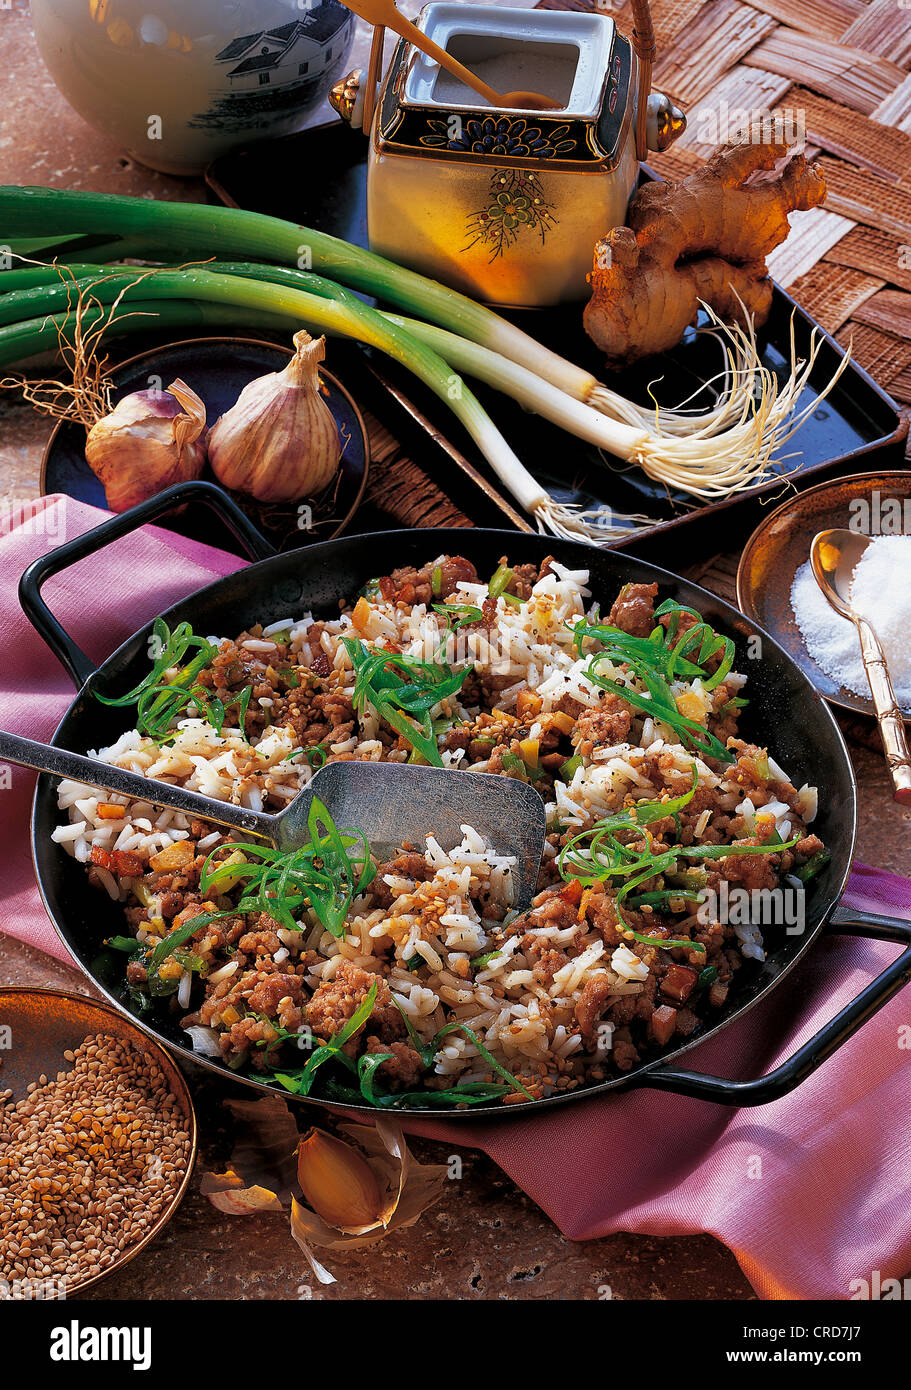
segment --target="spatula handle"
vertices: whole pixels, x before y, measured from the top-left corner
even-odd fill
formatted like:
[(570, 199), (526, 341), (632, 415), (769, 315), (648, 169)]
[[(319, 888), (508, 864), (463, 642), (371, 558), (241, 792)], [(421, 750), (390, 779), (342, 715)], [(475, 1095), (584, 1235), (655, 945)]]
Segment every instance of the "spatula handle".
[(271, 840), (274, 836), (275, 816), (227, 803), (78, 754), (0, 730), (0, 761), (7, 761), (61, 778), (68, 778), (108, 792), (143, 801)]

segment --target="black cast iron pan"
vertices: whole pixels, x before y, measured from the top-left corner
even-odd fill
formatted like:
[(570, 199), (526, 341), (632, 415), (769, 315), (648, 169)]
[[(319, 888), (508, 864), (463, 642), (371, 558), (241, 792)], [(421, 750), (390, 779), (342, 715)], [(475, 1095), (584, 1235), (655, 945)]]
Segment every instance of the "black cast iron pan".
[[(425, 529), (348, 537), (277, 555), (229, 498), (208, 483), (185, 483), (61, 546), (28, 567), (19, 587), (25, 612), (71, 675), (78, 692), (52, 740), (78, 753), (112, 743), (125, 725), (89, 693), (94, 688), (128, 689), (148, 671), (149, 624), (127, 641), (97, 669), (51, 614), (39, 592), (44, 580), (186, 501), (209, 504), (242, 542), (256, 563), (193, 594), (163, 615), (171, 626), (188, 619), (196, 631), (232, 635), (257, 621), (265, 623), (308, 610), (327, 616), (338, 613), (338, 599), (352, 596), (371, 578), (403, 564), (424, 562), (442, 552), (462, 554), (474, 562), (480, 574), (492, 573), (504, 553), (514, 563), (541, 562), (548, 553), (574, 568), (589, 568), (593, 598), (609, 604), (625, 581), (659, 582), (659, 597), (673, 597), (695, 608), (737, 643), (736, 668), (750, 674), (749, 701), (742, 724), (743, 736), (770, 746), (797, 786), (806, 780), (820, 787), (820, 813), (814, 826), (833, 854), (808, 897), (805, 927), (800, 935), (787, 935), (784, 928), (764, 928), (767, 959), (745, 964), (717, 1021), (681, 1046), (670, 1045), (624, 1075), (541, 1101), (505, 1106), (477, 1106), (466, 1112), (432, 1111), (435, 1115), (505, 1117), (614, 1088), (642, 1085), (733, 1105), (758, 1105), (775, 1099), (797, 1086), (911, 978), (911, 923), (839, 908), (856, 840), (856, 787), (845, 744), (830, 710), (789, 656), (768, 635), (714, 595), (630, 555), (530, 534), (469, 529)], [(846, 1007), (782, 1065), (758, 1080), (734, 1081), (684, 1070), (678, 1063), (688, 1049), (725, 1028), (773, 990), (823, 933), (844, 933), (899, 943), (906, 949)], [(122, 958), (99, 949), (104, 938), (122, 931), (121, 909), (89, 885), (85, 871), (49, 838), (58, 818), (53, 778), (38, 778), (33, 810), (32, 845), (37, 880), (49, 915), (64, 943), (110, 999), (129, 1011), (122, 985)], [(159, 1013), (133, 1016), (150, 1034), (202, 1065), (227, 1069), (192, 1052), (180, 1024), (163, 1003)], [(759, 636), (762, 659), (749, 656)]]

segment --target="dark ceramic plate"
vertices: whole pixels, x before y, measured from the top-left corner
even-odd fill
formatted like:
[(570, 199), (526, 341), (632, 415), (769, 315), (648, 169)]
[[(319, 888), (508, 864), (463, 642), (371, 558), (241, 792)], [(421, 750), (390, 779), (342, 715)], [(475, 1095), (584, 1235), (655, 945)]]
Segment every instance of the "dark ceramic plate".
[[(850, 692), (826, 675), (809, 656), (791, 607), (790, 592), (795, 573), (809, 558), (812, 539), (819, 531), (832, 528), (862, 529), (873, 534), (891, 533), (899, 507), (907, 517), (911, 509), (911, 472), (864, 473), (855, 477), (823, 483), (789, 499), (763, 521), (746, 544), (737, 572), (737, 603), (745, 615), (767, 630), (783, 647), (826, 699), (835, 704), (866, 715), (875, 716), (872, 700)], [(906, 720), (911, 722), (911, 711), (904, 710)]]
[[(162, 389), (179, 376), (204, 400), (210, 425), (235, 402), (246, 385), (259, 376), (284, 368), (292, 350), (260, 340), (233, 337), (193, 339), (152, 349), (124, 361), (110, 373), (116, 385), (115, 402), (125, 394), (152, 386)], [(331, 372), (320, 371), (328, 402), (345, 442), (340, 472), (330, 488), (312, 504), (311, 512), (300, 512), (296, 504), (266, 507), (240, 495), (232, 494), (277, 549), (291, 549), (338, 536), (351, 520), (363, 497), (369, 469), (369, 437), (359, 410), (351, 396)], [(103, 486), (85, 461), (85, 429), (74, 422), (63, 422), (56, 427), (46, 446), (41, 475), (41, 494), (64, 493), (85, 503), (102, 508), (106, 506)], [(185, 513), (162, 522), (168, 528), (238, 553), (243, 553), (229, 531), (207, 511), (190, 506)], [(203, 477), (216, 482), (207, 468)]]
[[(892, 400), (853, 362), (773, 466), (778, 478), (724, 502), (694, 505), (693, 499), (667, 490), (638, 469), (611, 460), (495, 391), (478, 385), (478, 397), (520, 457), (560, 501), (607, 504), (617, 513), (646, 512), (660, 523), (621, 542), (658, 565), (683, 568), (698, 554), (737, 548), (757, 522), (762, 507), (785, 489), (878, 464), (900, 466), (906, 426)], [(367, 245), (366, 190), (367, 138), (338, 122), (228, 153), (208, 168), (207, 182), (225, 203), (289, 219), (361, 245)], [(379, 384), (386, 402), (377, 407), (406, 450), (436, 476), (452, 476), (452, 465), (472, 467), (475, 482), (514, 526), (517, 517), (487, 465), (452, 414), (405, 369), (368, 349), (364, 386)], [(609, 377), (609, 384), (627, 397), (649, 405), (652, 382), (656, 399), (666, 407), (702, 390), (696, 403), (709, 404), (704, 385), (724, 366), (719, 345), (690, 329), (676, 349)], [(757, 336), (762, 363), (781, 378), (789, 364), (792, 323), (798, 353), (805, 357), (814, 332), (822, 336), (822, 347), (802, 404), (808, 403), (832, 377), (842, 357), (842, 349), (777, 285), (769, 320)], [(601, 379), (606, 379), (602, 357), (583, 331), (579, 304), (553, 310), (520, 310), (509, 315), (532, 335)], [(391, 400), (400, 417), (394, 424), (388, 419)], [(307, 170), (307, 177), (288, 178), (288, 170)]]

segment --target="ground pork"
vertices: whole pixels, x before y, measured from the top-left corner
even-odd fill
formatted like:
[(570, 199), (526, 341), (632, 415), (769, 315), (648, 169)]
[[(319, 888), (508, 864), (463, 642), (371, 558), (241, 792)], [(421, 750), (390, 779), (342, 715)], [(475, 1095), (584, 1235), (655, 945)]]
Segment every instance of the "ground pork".
[(654, 613), (654, 600), (658, 591), (657, 584), (627, 583), (621, 590), (609, 613), (607, 620), (608, 624), (637, 637), (648, 637), (655, 624)]
[(410, 1089), (418, 1085), (426, 1069), (418, 1053), (409, 1042), (394, 1040), (390, 1042), (382, 1041), (379, 1037), (372, 1035), (367, 1038), (365, 1052), (371, 1054), (391, 1052), (393, 1056), (378, 1066), (377, 1073), (394, 1083), (395, 1088)]
[(249, 1006), (252, 1011), (272, 1016), (276, 1014), (281, 1000), (288, 996), (296, 1004), (302, 1000), (302, 981), (297, 975), (280, 973), (271, 974), (261, 978), (249, 996)]
[(390, 988), (383, 977), (368, 972), (342, 958), (332, 980), (319, 985), (305, 1009), (306, 1021), (318, 1038), (327, 1040), (334, 1036), (363, 1003), (376, 980), (378, 986), (375, 1004), (369, 1021), (371, 1030), (384, 1042), (403, 1037), (406, 1031), (402, 1017), (392, 998)]
[(391, 575), (382, 577), (378, 581), (381, 594), (387, 601), (406, 605), (429, 604), (435, 600), (444, 601), (456, 595), (458, 582), (477, 583), (478, 577), (474, 565), (462, 556), (443, 556), (435, 562), (422, 567), (406, 566), (394, 570)]
[(505, 591), (527, 601), (530, 597), (534, 586), (537, 582), (539, 577), (538, 567), (533, 564), (523, 564), (514, 567), (513, 575)]
[(583, 1039), (588, 1047), (593, 1046), (596, 1040), (596, 1026), (603, 1013), (612, 988), (610, 981), (606, 975), (593, 977), (583, 987), (574, 1009), (575, 1018), (580, 1027)]
[(572, 743), (577, 752), (585, 757), (590, 757), (596, 748), (613, 746), (626, 740), (632, 721), (631, 711), (617, 695), (605, 691), (601, 696), (598, 705), (580, 714), (572, 734)]

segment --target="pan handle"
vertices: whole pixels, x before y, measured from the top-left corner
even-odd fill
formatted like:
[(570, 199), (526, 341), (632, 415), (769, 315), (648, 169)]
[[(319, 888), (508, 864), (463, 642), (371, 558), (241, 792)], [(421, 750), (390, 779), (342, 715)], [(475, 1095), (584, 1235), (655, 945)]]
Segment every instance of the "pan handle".
[(175, 485), (52, 550), (32, 563), (24, 572), (19, 582), (19, 599), (25, 614), (61, 663), (77, 688), (81, 688), (94, 672), (95, 666), (53, 615), (41, 595), (41, 588), (47, 579), (125, 535), (188, 503), (202, 503), (215, 512), (254, 560), (266, 559), (275, 554), (275, 550), (234, 501), (217, 486), (205, 481), (187, 481)]
[(830, 932), (898, 943), (905, 947), (904, 951), (852, 1001), (789, 1058), (766, 1076), (750, 1081), (737, 1081), (698, 1073), (671, 1066), (656, 1068), (646, 1073), (637, 1084), (731, 1106), (757, 1106), (779, 1099), (799, 1085), (845, 1042), (880, 1008), (911, 979), (911, 922), (838, 906), (831, 915), (826, 930)]

